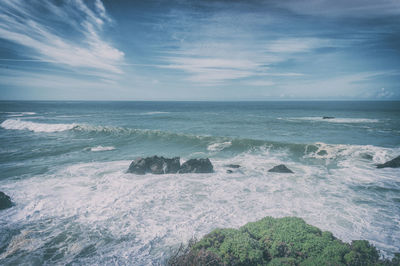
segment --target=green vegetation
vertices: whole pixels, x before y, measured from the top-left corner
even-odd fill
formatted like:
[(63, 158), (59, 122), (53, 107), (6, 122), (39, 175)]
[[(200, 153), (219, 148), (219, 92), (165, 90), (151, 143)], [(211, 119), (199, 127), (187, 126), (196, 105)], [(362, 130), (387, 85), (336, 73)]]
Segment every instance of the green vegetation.
[(302, 219), (293, 217), (279, 218), (266, 217), (258, 221), (247, 224), (238, 229), (217, 229), (206, 235), (199, 242), (191, 241), (186, 249), (182, 249), (168, 261), (168, 265), (400, 265), (400, 254), (396, 254), (392, 261), (379, 259), (379, 252), (368, 241), (360, 240), (353, 241), (350, 245), (334, 237), (331, 232), (323, 232), (316, 227), (306, 224)]

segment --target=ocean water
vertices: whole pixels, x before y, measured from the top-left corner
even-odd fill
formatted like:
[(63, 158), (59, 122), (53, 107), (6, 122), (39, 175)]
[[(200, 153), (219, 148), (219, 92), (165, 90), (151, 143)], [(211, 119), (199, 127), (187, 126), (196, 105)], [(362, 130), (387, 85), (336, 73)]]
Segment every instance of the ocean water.
[[(199, 238), (217, 227), (237, 227), (265, 216), (297, 216), (347, 242), (353, 239), (365, 239), (371, 242), (387, 257), (400, 250), (400, 169), (377, 169), (376, 165), (400, 155), (400, 102), (0, 102), (0, 190), (11, 196), (16, 205), (12, 208), (0, 211), (0, 264), (52, 265), (56, 264), (85, 265), (89, 264), (112, 265), (161, 265), (178, 246), (193, 237)], [(190, 158), (210, 158), (215, 170), (213, 174), (195, 174), (139, 175), (125, 173), (130, 163), (136, 157), (154, 155), (170, 157), (181, 156), (181, 162)], [(296, 173), (292, 174), (269, 173), (268, 169), (283, 163)], [(228, 175), (225, 164), (241, 164), (240, 168)], [(330, 115), (335, 119), (321, 119)]]

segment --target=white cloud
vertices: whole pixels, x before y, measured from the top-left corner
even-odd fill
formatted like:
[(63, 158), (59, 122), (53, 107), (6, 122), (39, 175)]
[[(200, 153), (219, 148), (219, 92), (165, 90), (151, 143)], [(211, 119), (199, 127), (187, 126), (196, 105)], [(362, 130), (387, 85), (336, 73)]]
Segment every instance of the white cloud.
[(389, 15), (400, 15), (400, 1), (396, 0), (351, 0), (353, 1), (345, 0), (338, 0), (334, 1), (328, 0), (309, 0), (305, 1), (291, 0), (286, 1), (276, 1), (276, 4), (281, 7), (284, 7), (300, 14), (314, 15), (316, 16), (339, 17), (364, 17), (368, 18), (375, 17), (385, 17)]
[[(0, 3), (0, 37), (32, 49), (35, 53), (28, 55), (32, 58), (54, 63), (63, 66), (68, 66), (74, 68), (102, 71), (97, 74), (102, 75), (102, 72), (111, 72), (115, 74), (123, 73), (120, 66), (124, 58), (124, 53), (102, 39), (100, 35), (105, 22), (110, 21), (105, 9), (101, 1), (97, 0), (95, 4), (98, 14), (89, 9), (87, 5), (81, 0), (69, 1), (67, 6), (58, 6), (48, 1), (35, 2), (31, 1), (5, 0)], [(76, 38), (64, 37), (58, 30), (32, 14), (40, 9), (44, 9), (48, 16), (58, 20), (57, 22), (64, 26), (70, 26), (80, 37)]]
[(269, 52), (276, 53), (290, 53), (307, 52), (317, 48), (324, 47), (331, 45), (331, 41), (317, 38), (288, 38), (286, 39), (271, 40), (267, 45), (265, 49)]

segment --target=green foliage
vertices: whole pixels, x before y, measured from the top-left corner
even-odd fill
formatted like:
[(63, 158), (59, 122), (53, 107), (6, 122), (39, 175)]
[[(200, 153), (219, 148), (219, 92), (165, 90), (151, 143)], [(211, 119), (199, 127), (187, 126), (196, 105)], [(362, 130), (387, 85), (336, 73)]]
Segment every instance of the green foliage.
[(252, 238), (247, 234), (243, 234), (237, 230), (231, 229), (217, 229), (205, 237), (194, 246), (194, 249), (199, 250), (205, 249), (213, 252), (220, 257), (223, 263), (230, 265), (262, 265), (266, 263), (263, 257), (263, 249), (259, 242)]
[(370, 242), (363, 240), (355, 240), (357, 241), (352, 241), (351, 246), (351, 251), (347, 254), (344, 257), (347, 264), (348, 265), (376, 265), (379, 259), (379, 254), (375, 247), (374, 247), (368, 243)]
[[(276, 218), (266, 217), (258, 221), (246, 224), (237, 230), (235, 229), (217, 229), (203, 237), (200, 241), (193, 245), (189, 253), (192, 259), (186, 263), (174, 265), (399, 265), (400, 257), (398, 253), (392, 261), (386, 260), (379, 260), (379, 252), (367, 241), (360, 240), (354, 241), (350, 244), (345, 243), (336, 238), (329, 232), (323, 232), (316, 227), (306, 224), (302, 219), (294, 217)], [(194, 258), (196, 254), (212, 259), (214, 263), (196, 263)]]

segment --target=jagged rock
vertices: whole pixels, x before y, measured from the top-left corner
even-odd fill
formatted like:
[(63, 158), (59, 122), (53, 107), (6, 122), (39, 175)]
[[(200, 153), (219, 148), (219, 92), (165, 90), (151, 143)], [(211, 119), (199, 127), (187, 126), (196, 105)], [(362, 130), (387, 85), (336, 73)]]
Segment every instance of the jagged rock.
[(225, 172), (229, 174), (233, 173), (233, 171), (228, 169), (228, 170)]
[(229, 165), (224, 165), (229, 168), (234, 168), (234, 169), (242, 167), (240, 165), (236, 164), (227, 164)]
[(388, 167), (392, 168), (396, 168), (400, 167), (400, 156), (397, 157), (387, 162), (382, 164), (378, 164), (377, 167), (378, 168), (384, 168)]
[(129, 167), (128, 172), (129, 173), (139, 174), (142, 175), (147, 173), (160, 174), (177, 173), (180, 168), (180, 157), (175, 157), (171, 159), (157, 156), (153, 156), (151, 157), (143, 158), (139, 158), (133, 161)]
[(334, 119), (336, 117), (324, 116), (321, 118), (326, 119)]
[(191, 159), (182, 164), (182, 165), (178, 173), (212, 173), (213, 171), (213, 166), (208, 158), (204, 159)]
[(12, 205), (13, 205), (10, 197), (4, 193), (0, 191), (0, 210), (5, 209), (12, 207)]
[(278, 165), (274, 167), (267, 171), (269, 172), (284, 173), (295, 173), (292, 171), (283, 164), (279, 165)]

